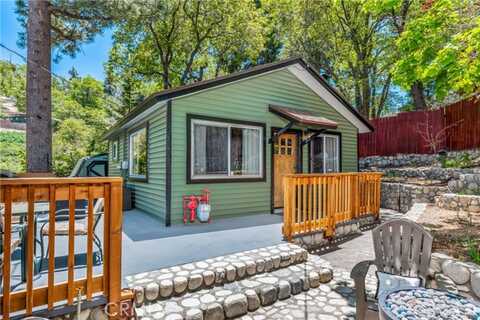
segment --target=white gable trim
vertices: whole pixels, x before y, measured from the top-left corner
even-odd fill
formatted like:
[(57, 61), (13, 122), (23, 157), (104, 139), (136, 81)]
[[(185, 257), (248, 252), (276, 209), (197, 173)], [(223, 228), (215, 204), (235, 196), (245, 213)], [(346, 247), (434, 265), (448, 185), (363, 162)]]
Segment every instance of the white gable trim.
[(120, 129), (125, 129), (139, 123), (147, 118), (162, 107), (166, 105), (165, 101), (160, 101), (153, 106), (147, 109), (132, 119), (121, 126)]
[(305, 69), (302, 65), (298, 64), (293, 64), (295, 65), (288, 66), (287, 70), (297, 77), (301, 81), (313, 91), (321, 98), (331, 106), (337, 110), (340, 114), (353, 124), (357, 128), (359, 133), (364, 133), (371, 132), (371, 130), (353, 113), (336, 97), (328, 90), (316, 79), (311, 75), (309, 71)]

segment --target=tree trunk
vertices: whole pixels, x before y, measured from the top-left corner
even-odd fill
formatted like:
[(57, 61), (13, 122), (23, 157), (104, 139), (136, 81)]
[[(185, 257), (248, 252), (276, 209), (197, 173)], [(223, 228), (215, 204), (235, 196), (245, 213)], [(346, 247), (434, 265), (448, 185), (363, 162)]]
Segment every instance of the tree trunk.
[(51, 25), (49, 7), (49, 1), (38, 0), (36, 1), (29, 1), (28, 22), (27, 29), (27, 44), (28, 48), (27, 55), (27, 83), (26, 87), (27, 113), (26, 138), (27, 172), (32, 173), (46, 173), (51, 172), (52, 164), (52, 119), (51, 92), (51, 76), (49, 72), (51, 68), (51, 40), (50, 31)]
[(417, 81), (412, 85), (411, 90), (411, 94), (415, 110), (426, 110), (427, 107), (425, 98), (423, 85), (421, 82)]
[(364, 72), (363, 74), (362, 81), (362, 101), (360, 113), (365, 117), (368, 119), (370, 118), (370, 110), (371, 102), (370, 104), (371, 96), (371, 91), (368, 74)]

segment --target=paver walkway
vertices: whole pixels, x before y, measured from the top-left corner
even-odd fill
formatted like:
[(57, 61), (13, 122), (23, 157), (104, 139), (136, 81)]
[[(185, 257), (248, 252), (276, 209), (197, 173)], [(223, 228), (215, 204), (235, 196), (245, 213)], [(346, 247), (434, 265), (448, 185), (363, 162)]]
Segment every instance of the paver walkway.
[[(307, 255), (305, 250), (291, 244), (282, 244), (276, 246), (259, 249), (173, 267), (127, 277), (130, 286), (135, 288), (136, 295), (137, 315), (144, 320), (162, 319), (171, 320), (223, 319), (223, 314), (235, 313), (242, 315), (249, 311), (242, 319), (246, 320), (277, 319), (354, 319), (355, 311), (355, 303), (353, 283), (349, 276), (349, 271), (339, 268), (333, 269), (333, 278), (331, 282), (331, 264), (316, 255)], [(367, 277), (367, 289), (370, 295), (375, 295), (375, 278)], [(320, 277), (312, 279), (312, 273), (320, 272)], [(212, 274), (207, 278), (207, 271)], [(256, 301), (251, 301), (252, 295)]]
[(292, 297), (285, 301), (280, 301), (270, 306), (260, 308), (256, 311), (242, 317), (241, 320), (261, 320), (274, 319), (297, 320), (308, 320), (312, 319), (325, 320), (351, 320), (355, 319), (355, 303), (353, 283), (349, 276), (348, 272), (341, 270), (335, 270), (333, 279), (330, 283), (321, 285), (317, 288), (310, 289), (309, 291)]
[[(324, 251), (315, 253), (323, 259), (327, 260), (335, 269), (340, 268), (347, 270), (351, 270), (358, 262), (366, 260), (372, 260), (374, 256), (372, 237), (371, 229), (364, 229), (361, 234), (355, 235), (344, 240), (331, 245), (331, 246)], [(398, 218), (402, 216), (402, 214), (392, 210), (382, 209), (381, 212), (381, 218), (383, 222), (393, 218)]]

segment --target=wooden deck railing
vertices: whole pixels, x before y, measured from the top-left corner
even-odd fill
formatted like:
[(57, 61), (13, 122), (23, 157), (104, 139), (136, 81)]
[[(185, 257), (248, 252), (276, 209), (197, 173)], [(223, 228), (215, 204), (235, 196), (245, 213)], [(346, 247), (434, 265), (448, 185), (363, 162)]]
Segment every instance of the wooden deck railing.
[(335, 226), (340, 223), (345, 222), (370, 214), (378, 216), (380, 207), (380, 183), (381, 173), (337, 173), (335, 174), (302, 174), (288, 175), (284, 177), (284, 221), (283, 232), (285, 237), (289, 240), (294, 236), (324, 230), (326, 236), (333, 236), (335, 232)]
[[(3, 215), (3, 264), (2, 268), (3, 290), (0, 297), (3, 319), (8, 319), (14, 312), (29, 315), (39, 307), (45, 307), (50, 310), (59, 304), (73, 305), (81, 289), (82, 299), (90, 300), (94, 297), (103, 295), (112, 306), (117, 306), (121, 297), (122, 190), (122, 178), (22, 178), (0, 179), (0, 203), (4, 204)], [(12, 208), (19, 203), (27, 203), (24, 222), (25, 230), (24, 245), (26, 249), (24, 254), (26, 266), (25, 271), (26, 277), (25, 290), (11, 292), (11, 262), (12, 220), (17, 216)], [(48, 285), (36, 287), (34, 283), (34, 256), (37, 234), (35, 205), (40, 203), (47, 204), (49, 228), (48, 239)], [(56, 203), (63, 200), (68, 200), (68, 231), (67, 282), (55, 282), (55, 230)], [(88, 200), (86, 221), (87, 231), (86, 244), (86, 276), (79, 279), (75, 279), (75, 210), (76, 200)], [(94, 275), (93, 268), (94, 216), (94, 200), (103, 199), (103, 236), (103, 274)]]

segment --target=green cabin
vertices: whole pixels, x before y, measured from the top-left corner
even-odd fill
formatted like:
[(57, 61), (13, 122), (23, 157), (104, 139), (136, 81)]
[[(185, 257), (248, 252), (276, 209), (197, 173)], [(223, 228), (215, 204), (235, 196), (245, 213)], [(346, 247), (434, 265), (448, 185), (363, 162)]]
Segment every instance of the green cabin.
[(198, 194), (207, 187), (211, 193), (211, 217), (215, 218), (274, 212), (281, 209), (283, 205), (282, 175), (297, 173), (353, 172), (358, 170), (357, 134), (372, 131), (371, 125), (307, 63), (298, 57), (260, 66), (226, 76), (166, 90), (151, 95), (110, 129), (105, 136), (109, 143), (109, 176), (124, 176), (126, 184), (133, 190), (134, 207), (157, 217), (167, 225), (183, 222), (182, 195)]

